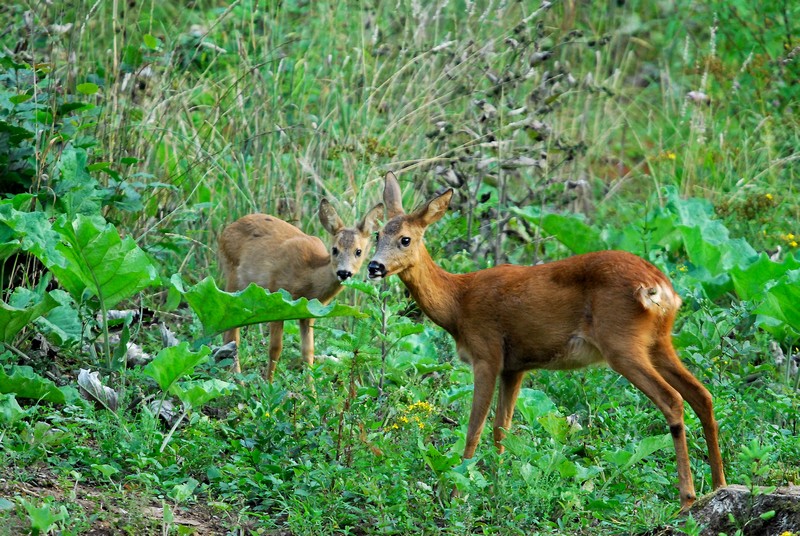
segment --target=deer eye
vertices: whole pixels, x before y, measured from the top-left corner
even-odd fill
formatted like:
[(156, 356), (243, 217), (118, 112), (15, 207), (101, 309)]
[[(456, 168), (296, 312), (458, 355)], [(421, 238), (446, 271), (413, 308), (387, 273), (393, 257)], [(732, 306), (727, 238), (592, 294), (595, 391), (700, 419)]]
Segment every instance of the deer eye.
[(334, 256), (338, 256), (339, 252), (339, 249), (337, 247), (333, 247), (332, 250), (332, 255)]
[(355, 253), (356, 257), (360, 257), (362, 253), (362, 250), (360, 249), (356, 249)]
[(403, 247), (407, 247), (409, 246), (411, 241), (410, 237), (402, 237), (400, 241), (400, 242)]

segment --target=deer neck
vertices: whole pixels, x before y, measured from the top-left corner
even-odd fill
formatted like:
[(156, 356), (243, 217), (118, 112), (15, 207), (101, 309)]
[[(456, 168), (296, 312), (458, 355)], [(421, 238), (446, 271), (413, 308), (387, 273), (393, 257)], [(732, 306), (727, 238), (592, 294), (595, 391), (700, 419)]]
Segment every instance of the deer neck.
[(332, 265), (333, 261), (330, 256), (315, 259), (308, 262), (311, 270), (308, 274), (304, 284), (303, 289), (299, 294), (309, 298), (315, 298), (323, 303), (327, 303), (335, 297), (343, 288), (341, 282), (334, 273)]
[(423, 244), (418, 263), (407, 268), (398, 274), (401, 279), (422, 311), (435, 323), (454, 335), (457, 330), (457, 322), (460, 296), (463, 283), (464, 275), (451, 274), (440, 267), (433, 261)]

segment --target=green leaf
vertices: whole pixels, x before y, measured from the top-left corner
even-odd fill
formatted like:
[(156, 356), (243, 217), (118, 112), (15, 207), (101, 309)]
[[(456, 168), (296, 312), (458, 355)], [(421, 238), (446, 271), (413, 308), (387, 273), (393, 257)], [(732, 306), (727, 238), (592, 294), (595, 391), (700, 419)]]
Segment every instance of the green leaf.
[(557, 408), (554, 402), (549, 398), (547, 394), (540, 390), (527, 388), (520, 389), (517, 407), (527, 424), (531, 425), (539, 420), (539, 418), (551, 413), (557, 413)]
[(7, 374), (5, 369), (0, 368), (0, 393), (6, 394), (10, 393), (14, 394), (19, 398), (42, 400), (61, 404), (76, 400), (79, 396), (76, 390), (70, 387), (59, 388), (51, 381), (35, 373), (30, 366), (15, 366), (11, 368), (11, 374)]
[(174, 394), (187, 406), (198, 409), (204, 405), (209, 401), (222, 395), (226, 395), (236, 389), (237, 385), (217, 379), (203, 381), (193, 381), (174, 384), (171, 391)]
[(12, 342), (17, 333), (27, 326), (34, 320), (40, 317), (57, 306), (58, 302), (48, 293), (37, 303), (28, 307), (22, 308), (17, 308), (0, 301), (0, 342), (8, 343)]
[(92, 95), (98, 92), (99, 88), (97, 84), (86, 82), (88, 83), (81, 83), (76, 86), (77, 91), (83, 94), (88, 95)]
[(144, 34), (143, 39), (145, 46), (153, 50), (156, 50), (158, 46), (158, 42), (156, 38), (154, 36), (150, 34)]
[(58, 233), (54, 231), (46, 213), (39, 211), (29, 212), (17, 210), (27, 202), (28, 196), (19, 195), (11, 199), (0, 202), (0, 238), (4, 243), (5, 248), (0, 248), (0, 260), (4, 259), (18, 249), (29, 252), (37, 257), (46, 265), (60, 264), (65, 265), (66, 261), (56, 249), (60, 239)]
[(671, 447), (673, 443), (670, 433), (659, 436), (653, 436), (642, 439), (636, 447), (633, 454), (621, 469), (624, 470), (629, 468), (647, 456), (659, 450)]
[(599, 231), (586, 224), (581, 217), (576, 215), (546, 214), (542, 215), (540, 211), (533, 207), (518, 208), (510, 207), (510, 211), (534, 225), (538, 226), (546, 233), (553, 236), (574, 253), (578, 254), (608, 249), (608, 245), (603, 240)]
[(204, 361), (210, 353), (210, 349), (206, 346), (202, 346), (198, 352), (192, 352), (189, 348), (189, 344), (185, 342), (179, 345), (162, 349), (158, 354), (143, 370), (146, 375), (154, 379), (165, 392), (169, 390), (178, 379), (191, 373), (197, 365)]
[(106, 308), (110, 308), (140, 291), (158, 282), (159, 278), (154, 266), (144, 253), (129, 236), (122, 240), (114, 226), (79, 214), (74, 221), (68, 222), (64, 215), (54, 224), (54, 228), (61, 233), (64, 241), (56, 248), (67, 261), (65, 267), (54, 265), (48, 266), (58, 279), (59, 283), (78, 301), (82, 301), (87, 290), (91, 295), (103, 298)]
[(83, 327), (74, 301), (69, 294), (57, 288), (48, 294), (59, 304), (37, 320), (37, 325), (46, 337), (58, 346), (70, 346), (78, 343), (81, 339)]
[(564, 443), (569, 432), (569, 425), (566, 419), (562, 416), (554, 412), (552, 412), (541, 416), (537, 420), (550, 435), (555, 440), (559, 443)]
[(105, 478), (110, 479), (110, 477), (118, 473), (119, 473), (119, 469), (111, 465), (107, 464), (92, 464), (91, 468), (96, 471), (103, 475)]
[(91, 216), (98, 214), (101, 207), (100, 194), (97, 181), (89, 174), (87, 166), (88, 155), (84, 149), (67, 146), (61, 154), (56, 167), (58, 172), (54, 179), (54, 190), (56, 194), (58, 204), (69, 217), (79, 213)]
[(29, 130), (9, 123), (3, 120), (0, 120), (0, 134), (7, 134), (9, 142), (13, 146), (19, 146), (24, 140), (32, 138), (35, 136), (35, 132)]
[(365, 316), (358, 308), (332, 303), (324, 306), (317, 300), (310, 300), (303, 298), (292, 300), (290, 295), (282, 290), (273, 294), (254, 283), (238, 293), (230, 293), (219, 290), (212, 277), (208, 277), (186, 291), (179, 275), (175, 274), (171, 279), (172, 285), (179, 291), (202, 323), (206, 334), (213, 335), (236, 327), (280, 320), (287, 320), (344, 316), (352, 316), (361, 317)]
[(0, 394), (0, 423), (6, 426), (14, 422), (27, 414), (27, 412), (20, 407), (14, 395), (6, 393), (4, 394)]
[(788, 275), (779, 283), (774, 285), (767, 290), (763, 302), (755, 311), (759, 315), (758, 322), (760, 326), (777, 337), (782, 338), (788, 336), (797, 337), (800, 333), (800, 269), (786, 273)]
[(10, 97), (9, 100), (12, 104), (20, 104), (26, 102), (32, 98), (32, 95), (24, 93), (20, 94)]
[(800, 261), (793, 256), (788, 257), (784, 262), (778, 263), (771, 260), (763, 252), (755, 261), (745, 266), (734, 266), (731, 270), (731, 275), (736, 292), (742, 300), (760, 300), (764, 295), (764, 290), (770, 282), (780, 280), (788, 271), (800, 269)]
[(45, 505), (37, 508), (33, 503), (25, 502), (23, 503), (31, 524), (31, 528), (35, 531), (40, 531), (46, 534), (49, 533), (54, 524), (67, 518), (68, 514), (66, 507), (62, 505), (54, 515), (49, 505)]

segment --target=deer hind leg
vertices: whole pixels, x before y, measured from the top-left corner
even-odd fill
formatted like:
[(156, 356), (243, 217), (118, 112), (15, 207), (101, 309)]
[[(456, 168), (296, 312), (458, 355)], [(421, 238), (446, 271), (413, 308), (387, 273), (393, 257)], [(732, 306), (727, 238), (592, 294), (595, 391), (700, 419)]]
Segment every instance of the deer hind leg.
[(472, 458), (478, 445), (491, 404), (497, 380), (499, 367), (490, 361), (478, 360), (473, 360), (474, 388), (473, 397), (467, 433), (465, 450), (463, 455), (464, 459)]
[(299, 328), (301, 341), (301, 355), (304, 360), (309, 366), (313, 364), (314, 360), (314, 338), (313, 331), (314, 319), (299, 319)]
[(267, 376), (267, 380), (271, 383), (273, 380), (275, 370), (281, 354), (283, 341), (284, 324), (283, 321), (275, 321), (270, 323), (269, 354), (269, 360)]
[(498, 452), (502, 453), (504, 448), (501, 442), (505, 438), (505, 433), (510, 427), (516, 402), (525, 373), (524, 371), (513, 371), (515, 372), (504, 371), (500, 375), (498, 398), (494, 422), (494, 441)]
[(613, 369), (622, 375), (654, 402), (665, 417), (672, 437), (677, 460), (681, 509), (686, 511), (696, 499), (688, 452), (683, 415), (683, 400), (680, 394), (660, 375), (651, 362), (644, 347), (640, 350), (636, 348), (625, 353), (618, 352), (609, 358), (609, 363)]
[(709, 453), (709, 462), (712, 474), (712, 484), (714, 489), (726, 486), (726, 482), (718, 438), (718, 426), (714, 416), (712, 399), (711, 395), (701, 382), (690, 373), (679, 359), (670, 342), (658, 344), (651, 352), (654, 364), (661, 375), (672, 387), (676, 389), (689, 404), (700, 419)]

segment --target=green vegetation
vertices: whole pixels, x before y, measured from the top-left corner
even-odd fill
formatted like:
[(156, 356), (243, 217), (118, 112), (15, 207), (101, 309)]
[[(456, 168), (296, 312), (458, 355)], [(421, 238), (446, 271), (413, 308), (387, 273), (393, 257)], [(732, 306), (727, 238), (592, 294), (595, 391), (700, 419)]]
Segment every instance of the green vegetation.
[[(621, 248), (642, 255), (668, 273), (685, 301), (676, 328), (676, 345), (689, 368), (713, 392), (729, 483), (776, 486), (800, 480), (799, 259), (800, 5), (789, 1), (550, 3), (460, 0), (381, 2), (338, 2), (293, 0), (73, 2), (4, 2), (0, 9), (0, 280), (0, 529), (15, 534), (211, 534), (635, 534), (670, 525), (697, 534), (696, 522), (679, 517), (674, 456), (663, 417), (646, 397), (608, 369), (528, 374), (504, 455), (496, 455), (487, 433), (475, 459), (461, 462), (472, 383), (470, 368), (457, 360), (450, 336), (423, 319), (394, 277), (380, 286), (354, 280), (333, 306), (293, 301), (252, 288), (235, 297), (217, 290), (216, 235), (228, 222), (249, 212), (270, 212), (322, 237), (314, 212), (322, 196), (332, 199), (344, 220), (354, 220), (379, 199), (386, 170), (398, 172), (409, 206), (442, 187), (456, 188), (452, 212), (426, 236), (432, 255), (450, 271), (469, 271), (503, 262), (532, 264), (594, 249)], [(298, 364), (297, 327), (288, 321), (284, 356), (272, 385), (260, 379), (267, 362), (263, 331), (253, 325), (243, 331), (243, 376), (233, 377), (217, 335), (231, 325), (302, 316), (326, 317), (316, 324), (317, 363), (310, 370)], [(686, 420), (697, 493), (709, 492), (710, 478), (698, 419), (687, 409)]]

